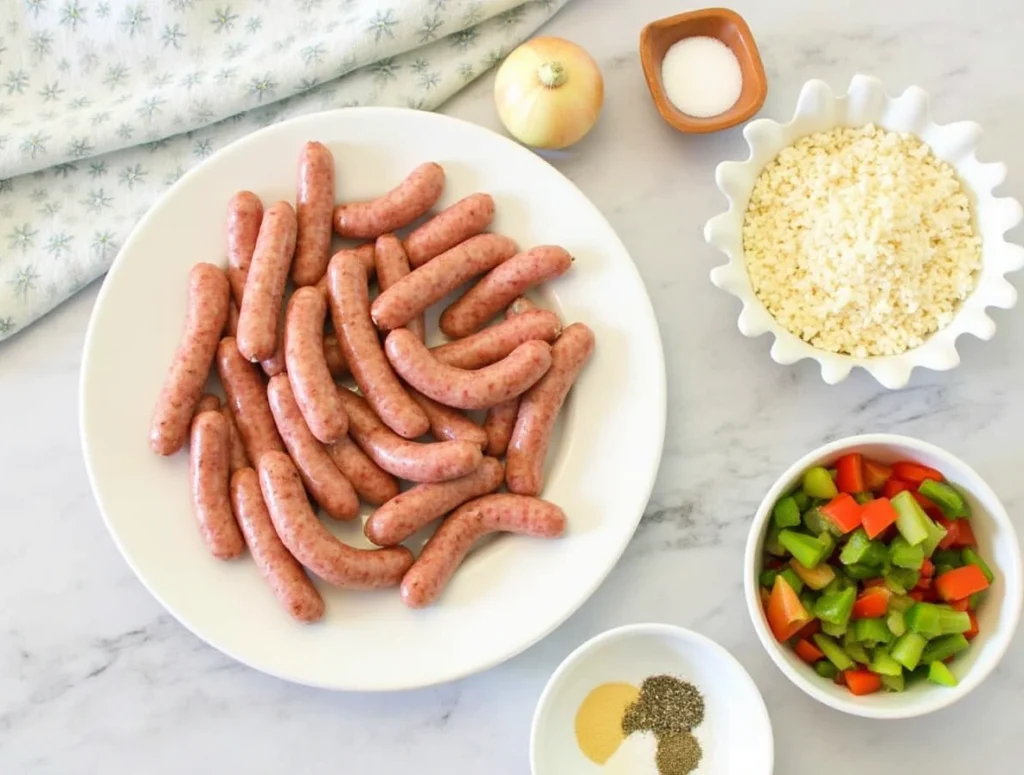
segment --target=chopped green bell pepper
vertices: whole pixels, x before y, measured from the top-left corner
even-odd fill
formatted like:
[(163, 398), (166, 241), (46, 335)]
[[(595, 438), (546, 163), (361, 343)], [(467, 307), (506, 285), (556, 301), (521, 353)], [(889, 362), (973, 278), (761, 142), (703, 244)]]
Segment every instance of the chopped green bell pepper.
[(848, 623), (839, 624), (835, 624), (825, 621), (821, 621), (820, 626), (821, 631), (827, 635), (836, 638), (842, 637), (847, 632)]
[(790, 585), (798, 595), (803, 591), (804, 583), (797, 574), (793, 571), (791, 567), (787, 567), (778, 572)]
[(779, 500), (775, 505), (773, 511), (773, 522), (781, 528), (794, 527), (801, 524), (801, 516), (799, 507), (793, 497), (787, 496)]
[(985, 561), (973, 549), (968, 547), (963, 549), (961, 555), (964, 563), (977, 566), (982, 572), (988, 582), (992, 583), (994, 579), (994, 575), (992, 571)]
[(803, 480), (803, 490), (809, 497), (819, 498), (829, 500), (833, 498), (838, 494), (838, 490), (833, 479), (828, 470), (820, 466), (810, 468), (804, 475)]
[(968, 648), (969, 643), (963, 634), (949, 634), (937, 638), (929, 642), (922, 653), (921, 660), (925, 665), (935, 662), (940, 662)]
[(881, 675), (880, 678), (884, 689), (891, 692), (902, 692), (905, 688), (905, 679), (902, 672), (898, 675)]
[(919, 572), (923, 564), (924, 556), (923, 542), (912, 547), (902, 536), (897, 536), (890, 544), (888, 552), (889, 560), (894, 566)]
[(964, 563), (961, 552), (949, 549), (940, 549), (934, 552), (931, 558), (937, 569), (941, 565), (947, 566), (951, 568), (961, 567)]
[(882, 572), (886, 587), (896, 594), (901, 595), (907, 594), (917, 583), (919, 579), (919, 572), (909, 569), (895, 567), (891, 567)]
[(892, 640), (893, 636), (888, 627), (885, 620), (881, 618), (873, 618), (871, 619), (858, 619), (852, 623), (852, 637), (858, 642), (868, 646), (880, 644), (887, 644)]
[(924, 556), (929, 558), (933, 555), (937, 548), (939, 543), (945, 538), (947, 531), (941, 526), (929, 519), (926, 528), (928, 534), (923, 542), (920, 544), (924, 552)]
[(814, 569), (827, 557), (831, 549), (816, 537), (808, 535), (784, 528), (779, 534), (779, 542), (802, 565), (808, 569)]
[(827, 659), (817, 661), (814, 665), (814, 669), (817, 674), (828, 679), (832, 679), (837, 675), (838, 670), (834, 664)]
[(969, 610), (976, 611), (985, 598), (987, 591), (978, 592), (969, 596), (968, 601)]
[(882, 650), (877, 650), (874, 655), (869, 666), (871, 671), (883, 676), (898, 676), (902, 675), (902, 665), (893, 659), (890, 654)]
[(840, 591), (826, 592), (816, 601), (812, 614), (823, 622), (845, 626), (850, 618), (857, 594), (856, 588), (851, 586)]
[(955, 611), (948, 607), (927, 603), (916, 603), (905, 615), (907, 627), (913, 633), (917, 633), (929, 638), (935, 638), (939, 636), (967, 632), (971, 626), (970, 618), (968, 613)]
[(848, 577), (856, 581), (861, 581), (879, 576), (879, 568), (859, 563), (846, 566), (845, 572)]
[(911, 632), (907, 632), (896, 640), (889, 652), (890, 657), (910, 671), (914, 670), (920, 662), (922, 654), (927, 642), (924, 636)]
[(901, 611), (891, 608), (886, 619), (886, 624), (888, 628), (893, 635), (898, 637), (902, 635), (906, 632), (907, 628), (905, 617)]
[(806, 611), (811, 612), (816, 603), (817, 597), (813, 590), (805, 588), (799, 595), (799, 598)]
[(821, 590), (828, 586), (835, 579), (835, 573), (831, 566), (826, 563), (822, 563), (813, 569), (809, 569), (803, 566), (804, 565), (794, 558), (790, 562), (790, 566), (794, 571), (803, 581), (807, 586), (816, 591)]
[(811, 498), (800, 488), (799, 488), (790, 495), (796, 504), (801, 514), (811, 505)]
[(936, 504), (946, 517), (953, 519), (968, 517), (967, 505), (960, 493), (951, 486), (947, 484), (928, 479), (919, 484), (918, 492)]
[(865, 665), (869, 664), (870, 658), (863, 645), (852, 637), (852, 624), (844, 636), (843, 641), (843, 647), (845, 652), (858, 663)]
[(815, 643), (829, 661), (839, 670), (846, 670), (854, 667), (854, 662), (839, 645), (835, 640), (821, 633), (817, 633), (812, 637)]
[(857, 503), (862, 505), (875, 499), (871, 492), (859, 492), (852, 495)]
[(910, 545), (916, 545), (924, 541), (929, 535), (928, 525), (933, 524), (908, 489), (899, 493), (891, 499), (891, 503), (897, 513), (896, 527), (899, 532)]
[(840, 562), (844, 565), (849, 565), (862, 562), (871, 545), (871, 542), (863, 528), (857, 528), (849, 537), (840, 554)]
[(946, 665), (941, 662), (932, 662), (929, 666), (928, 675), (928, 679), (934, 683), (948, 687), (954, 687), (958, 685), (958, 680)]
[(773, 569), (765, 569), (759, 576), (759, 584), (770, 589), (773, 585), (776, 577), (778, 575), (778, 571)]

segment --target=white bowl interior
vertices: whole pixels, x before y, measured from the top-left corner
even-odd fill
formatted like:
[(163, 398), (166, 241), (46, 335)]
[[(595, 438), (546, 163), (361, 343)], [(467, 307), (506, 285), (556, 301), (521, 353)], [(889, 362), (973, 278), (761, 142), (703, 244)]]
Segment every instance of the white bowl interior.
[[(946, 451), (927, 443), (901, 436), (877, 435), (843, 439), (811, 452), (787, 471), (772, 487), (756, 514), (746, 549), (745, 592), (754, 627), (771, 658), (787, 677), (814, 698), (834, 708), (857, 715), (882, 718), (912, 717), (937, 710), (961, 698), (983, 681), (1006, 651), (1017, 625), (1022, 602), (1021, 551), (1013, 526), (997, 496), (973, 469)], [(936, 468), (965, 493), (972, 512), (971, 523), (981, 553), (996, 577), (977, 613), (980, 632), (967, 650), (949, 666), (960, 682), (954, 689), (920, 681), (900, 693), (881, 692), (861, 697), (853, 696), (847, 689), (817, 675), (811, 667), (799, 659), (789, 647), (776, 641), (769, 628), (758, 595), (757, 575), (762, 571), (761, 547), (770, 522), (771, 510), (778, 498), (796, 486), (806, 469), (815, 465), (827, 465), (846, 452), (856, 452), (885, 463), (909, 459)]]
[(668, 673), (693, 683), (705, 697), (705, 721), (692, 731), (704, 750), (698, 773), (705, 775), (740, 773), (747, 775), (770, 775), (773, 767), (773, 743), (771, 727), (765, 705), (753, 681), (734, 657), (712, 640), (684, 629), (665, 625), (637, 625), (607, 632), (584, 644), (559, 667), (541, 696), (533, 723), (531, 746), (532, 775), (570, 775), (607, 772), (586, 758), (577, 745), (574, 728), (576, 714), (583, 700), (595, 687), (608, 682), (626, 682), (639, 686), (646, 677)]

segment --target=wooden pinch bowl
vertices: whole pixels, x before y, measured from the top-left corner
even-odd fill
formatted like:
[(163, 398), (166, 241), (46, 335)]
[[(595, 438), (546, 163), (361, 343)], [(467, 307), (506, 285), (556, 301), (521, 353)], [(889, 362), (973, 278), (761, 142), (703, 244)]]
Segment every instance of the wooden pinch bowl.
[[(757, 45), (745, 20), (731, 9), (711, 8), (687, 12), (652, 22), (643, 28), (640, 38), (640, 57), (645, 79), (658, 112), (665, 121), (680, 132), (693, 134), (714, 132), (737, 125), (753, 116), (762, 106), (767, 95), (767, 81)], [(714, 37), (729, 46), (739, 62), (743, 81), (741, 93), (735, 104), (723, 113), (705, 118), (692, 117), (676, 108), (667, 97), (662, 79), (662, 62), (669, 48), (682, 39), (698, 36)]]

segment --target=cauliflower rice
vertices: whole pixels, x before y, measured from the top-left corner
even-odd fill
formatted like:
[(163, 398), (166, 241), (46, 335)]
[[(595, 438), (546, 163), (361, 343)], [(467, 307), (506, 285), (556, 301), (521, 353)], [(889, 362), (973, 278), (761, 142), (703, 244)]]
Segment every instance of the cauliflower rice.
[(950, 323), (960, 302), (972, 292), (981, 263), (981, 241), (974, 228), (970, 201), (952, 166), (936, 158), (927, 145), (911, 134), (889, 131), (870, 125), (811, 134), (785, 149), (763, 169), (754, 187), (743, 225), (743, 246), (748, 274), (755, 293), (780, 325), (817, 348), (858, 357), (894, 355), (920, 345), (928, 336)]

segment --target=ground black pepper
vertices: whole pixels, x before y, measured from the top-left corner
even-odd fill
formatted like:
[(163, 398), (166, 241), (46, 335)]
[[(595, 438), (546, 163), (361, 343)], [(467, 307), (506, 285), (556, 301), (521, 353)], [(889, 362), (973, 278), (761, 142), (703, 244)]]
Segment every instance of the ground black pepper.
[(664, 735), (688, 731), (702, 722), (704, 718), (705, 706), (702, 694), (691, 684), (669, 675), (660, 675), (646, 678), (641, 686), (640, 696), (625, 712), (622, 723), (623, 732), (627, 735), (640, 731), (652, 731), (659, 739)]
[(656, 765), (660, 775), (687, 775), (697, 768), (702, 758), (702, 748), (691, 732), (679, 732), (667, 734), (658, 738)]

